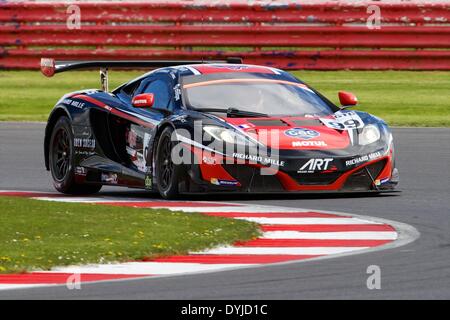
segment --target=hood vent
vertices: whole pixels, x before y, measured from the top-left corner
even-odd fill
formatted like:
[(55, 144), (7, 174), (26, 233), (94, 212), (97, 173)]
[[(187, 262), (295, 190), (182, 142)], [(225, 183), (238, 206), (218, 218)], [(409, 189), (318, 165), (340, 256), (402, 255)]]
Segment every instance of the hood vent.
[(272, 127), (270, 126), (277, 127), (284, 127), (288, 126), (288, 124), (279, 119), (277, 120), (273, 120), (269, 119), (265, 120), (258, 120), (254, 119), (256, 120), (249, 120), (248, 122), (256, 126), (263, 126)]
[(322, 122), (320, 120), (316, 119), (307, 119), (303, 120), (295, 120), (291, 121), (296, 125), (301, 126), (318, 126), (322, 125)]

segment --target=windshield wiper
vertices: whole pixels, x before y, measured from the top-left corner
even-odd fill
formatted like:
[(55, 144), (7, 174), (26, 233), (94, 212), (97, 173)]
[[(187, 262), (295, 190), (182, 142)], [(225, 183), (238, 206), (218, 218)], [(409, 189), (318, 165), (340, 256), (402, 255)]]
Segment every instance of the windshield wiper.
[(269, 115), (267, 114), (261, 113), (242, 110), (241, 110), (234, 108), (223, 109), (217, 108), (196, 108), (193, 110), (197, 111), (206, 112), (211, 112), (226, 113), (228, 118), (229, 117), (269, 117)]

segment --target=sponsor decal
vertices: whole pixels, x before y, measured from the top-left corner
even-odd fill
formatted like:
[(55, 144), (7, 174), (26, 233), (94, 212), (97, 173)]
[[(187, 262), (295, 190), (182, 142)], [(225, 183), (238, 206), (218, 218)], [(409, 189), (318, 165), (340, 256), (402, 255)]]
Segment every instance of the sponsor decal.
[(74, 171), (75, 175), (84, 176), (88, 175), (87, 174), (87, 170), (86, 168), (77, 166), (78, 167), (75, 167)]
[(213, 65), (208, 65), (211, 66), (213, 68), (225, 69), (234, 70), (242, 70), (250, 68), (248, 67), (250, 66), (240, 65), (217, 65), (211, 64)]
[(97, 93), (101, 90), (94, 89), (91, 89), (86, 91), (83, 93), (87, 95), (92, 95)]
[(87, 136), (87, 137), (92, 135), (91, 131), (89, 127), (85, 127), (87, 128), (83, 131), (79, 132), (79, 134), (77, 135), (83, 136)]
[(130, 130), (129, 132), (128, 130), (127, 141), (130, 147), (135, 148), (137, 144), (137, 135), (136, 131), (132, 130)]
[(292, 147), (326, 147), (327, 145), (328, 144), (324, 141), (293, 141), (292, 143)]
[(137, 152), (136, 153), (136, 161), (134, 163), (140, 172), (145, 172), (146, 170), (146, 162), (143, 153)]
[(346, 161), (346, 166), (350, 166), (355, 165), (371, 160), (378, 158), (382, 156), (381, 152), (375, 152), (366, 155), (354, 158)]
[(75, 154), (77, 155), (84, 156), (91, 156), (97, 154), (93, 151), (88, 151), (84, 150), (80, 151), (81, 150), (75, 150)]
[(211, 157), (204, 156), (203, 155), (202, 162), (209, 165), (213, 165), (216, 164), (216, 159)]
[(239, 184), (239, 182), (235, 180), (224, 180), (215, 178), (211, 178), (210, 182), (212, 183), (210, 184), (218, 185), (235, 186)]
[(150, 175), (146, 175), (145, 178), (145, 188), (148, 189), (152, 189), (152, 177)]
[(144, 161), (144, 166), (148, 168), (150, 164), (150, 163), (147, 162), (147, 159), (149, 159), (149, 154), (151, 138), (152, 138), (152, 134), (148, 133), (144, 133), (143, 145), (144, 155), (143, 153)]
[(86, 137), (88, 138), (92, 136), (92, 132), (90, 127), (88, 126), (74, 126), (73, 128), (74, 136), (77, 137)]
[(179, 115), (181, 116), (177, 116), (171, 120), (174, 121), (180, 121), (181, 123), (185, 123), (187, 122), (186, 117), (187, 119), (187, 115)]
[(233, 157), (238, 159), (261, 163), (265, 165), (271, 165), (280, 166), (280, 167), (285, 165), (285, 162), (278, 159), (274, 159), (267, 157), (258, 156), (239, 153), (233, 153)]
[(136, 166), (139, 171), (144, 172), (146, 171), (146, 162), (144, 156), (144, 154), (128, 146), (126, 146), (126, 149), (127, 153), (130, 157), (130, 159), (135, 166)]
[(54, 59), (46, 58), (42, 58), (41, 61), (41, 66), (44, 67), (49, 67), (53, 68), (55, 67), (54, 64)]
[(311, 129), (301, 128), (291, 128), (293, 129), (289, 129), (284, 132), (285, 135), (290, 137), (304, 139), (304, 140), (308, 140), (319, 136), (321, 134), (320, 133), (316, 131)]
[(174, 96), (176, 101), (178, 101), (180, 99), (181, 95), (181, 87), (180, 89), (181, 85), (179, 84), (178, 84), (173, 88), (174, 90)]
[(84, 104), (86, 103), (77, 101), (70, 99), (66, 99), (62, 102), (65, 104), (69, 104), (67, 105), (72, 106), (76, 108), (81, 109), (86, 105)]
[(329, 169), (330, 165), (330, 164), (333, 160), (333, 158), (314, 158), (309, 160), (296, 172), (301, 173), (313, 173), (317, 171), (325, 171)]
[(243, 129), (249, 129), (253, 127), (248, 124), (241, 124), (243, 125), (239, 125), (238, 128)]
[(74, 147), (84, 148), (95, 149), (96, 145), (96, 141), (95, 139), (81, 138), (75, 138), (74, 141)]
[(374, 183), (377, 186), (381, 185), (389, 181), (389, 176), (388, 178), (380, 179), (376, 179)]
[(147, 162), (147, 155), (149, 143), (151, 138), (151, 134), (147, 133), (140, 126), (132, 125), (126, 132), (126, 151), (132, 163), (136, 166), (138, 171), (142, 172), (146, 172)]
[(134, 103), (138, 105), (141, 104), (147, 104), (147, 99), (136, 99), (135, 98)]
[(389, 177), (382, 179), (380, 181), (381, 184), (385, 183), (389, 181)]
[(325, 125), (330, 128), (338, 130), (349, 130), (358, 129), (364, 127), (364, 123), (357, 113), (353, 111), (347, 111), (337, 111), (334, 115), (335, 119), (321, 118), (318, 119)]
[(104, 182), (112, 184), (117, 184), (118, 182), (118, 175), (115, 173), (102, 173), (101, 176), (101, 181)]

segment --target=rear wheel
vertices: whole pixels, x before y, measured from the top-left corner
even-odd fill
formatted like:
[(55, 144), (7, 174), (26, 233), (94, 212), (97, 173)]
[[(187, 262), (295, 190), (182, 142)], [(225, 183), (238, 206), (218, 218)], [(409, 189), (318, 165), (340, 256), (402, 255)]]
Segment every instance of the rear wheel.
[(172, 157), (172, 150), (176, 143), (172, 141), (172, 136), (173, 130), (171, 127), (167, 127), (162, 132), (158, 141), (156, 156), (156, 166), (157, 184), (157, 188), (162, 197), (168, 199), (175, 198), (179, 193), (178, 184), (182, 175), (182, 166), (174, 164)]
[(75, 182), (74, 167), (74, 153), (72, 128), (69, 119), (66, 117), (61, 117), (54, 126), (53, 131), (51, 135), (49, 147), (49, 165), (52, 176), (55, 189), (62, 193), (69, 194), (90, 194), (98, 192), (101, 189), (102, 185), (98, 184), (78, 184)]

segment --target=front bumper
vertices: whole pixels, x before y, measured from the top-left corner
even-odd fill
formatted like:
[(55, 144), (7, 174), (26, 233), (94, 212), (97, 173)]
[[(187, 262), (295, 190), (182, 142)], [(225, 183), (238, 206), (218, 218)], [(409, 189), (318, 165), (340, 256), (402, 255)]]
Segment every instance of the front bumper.
[[(298, 192), (306, 193), (315, 192), (351, 192), (386, 191), (393, 190), (398, 183), (398, 170), (394, 168), (393, 153), (378, 151), (360, 156), (335, 156), (315, 154), (296, 157), (283, 158), (283, 166), (274, 168), (268, 167), (261, 164), (248, 161), (241, 161), (224, 157), (214, 156), (198, 150), (192, 150), (199, 162), (190, 166), (188, 170), (191, 182), (185, 192), (242, 192), (263, 193)], [(302, 171), (298, 169), (305, 166), (307, 161), (322, 157), (329, 157), (333, 159), (330, 167), (325, 170)], [(205, 158), (210, 160), (204, 162)]]

